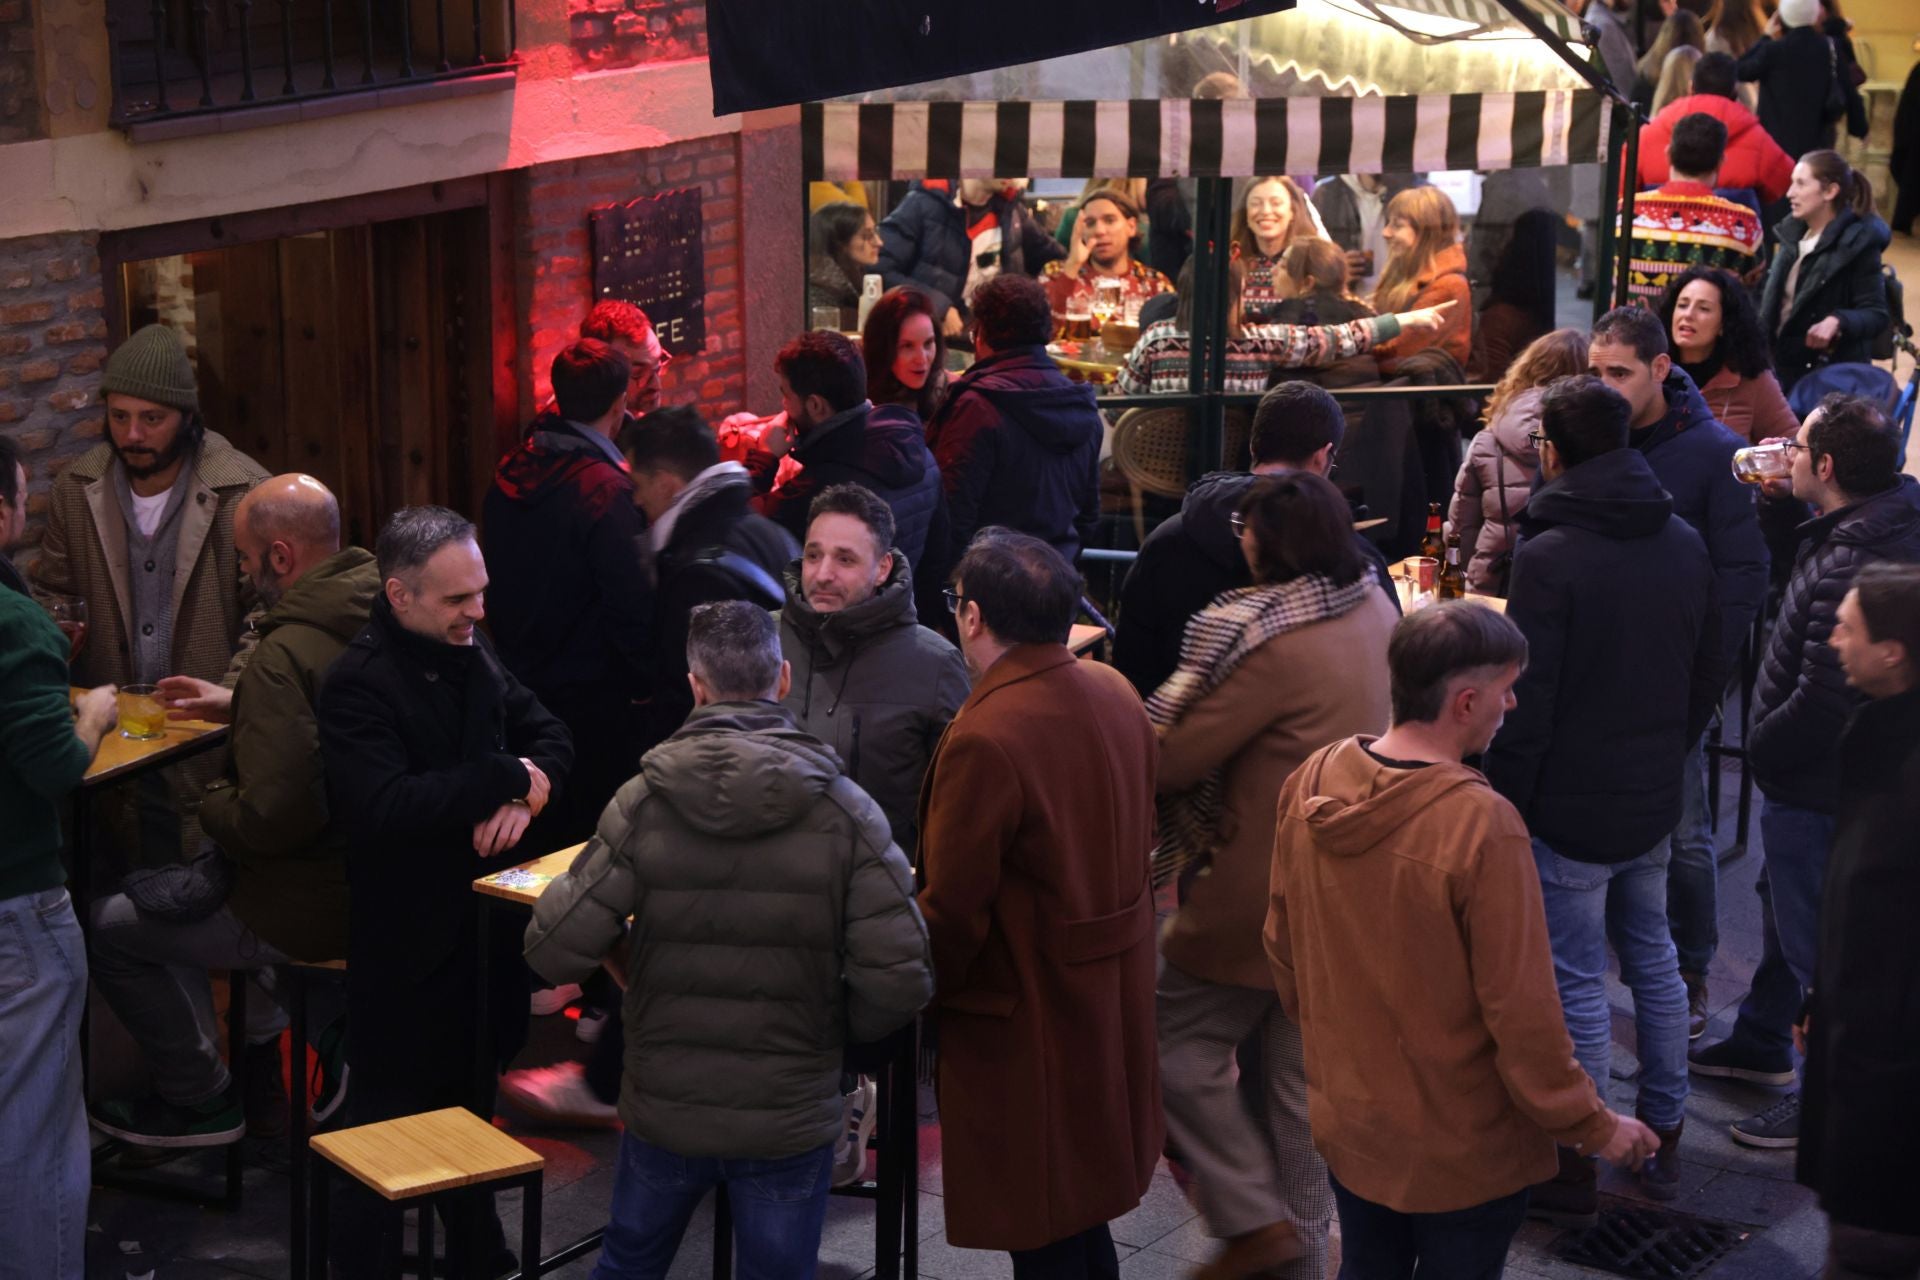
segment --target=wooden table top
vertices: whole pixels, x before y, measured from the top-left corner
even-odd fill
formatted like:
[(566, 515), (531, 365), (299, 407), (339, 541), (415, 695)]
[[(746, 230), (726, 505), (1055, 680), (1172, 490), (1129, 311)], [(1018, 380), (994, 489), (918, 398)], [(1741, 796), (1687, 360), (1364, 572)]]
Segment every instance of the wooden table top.
[[(83, 787), (92, 787), (123, 778), (146, 769), (160, 767), (176, 757), (211, 748), (227, 736), (229, 725), (199, 720), (169, 720), (163, 737), (141, 741), (126, 738), (119, 733), (117, 726), (109, 729), (83, 779)], [(86, 691), (76, 688), (70, 691), (75, 697)]]
[(1073, 624), (1070, 629), (1068, 644), (1070, 651), (1077, 656), (1083, 656), (1107, 638), (1103, 628), (1090, 624)]
[(313, 1136), (312, 1149), (390, 1201), (507, 1178), (543, 1168), (544, 1158), (464, 1108), (449, 1108)]
[(586, 846), (584, 842), (477, 879), (472, 883), (476, 892), (529, 907), (537, 902), (553, 879), (568, 870), (579, 853)]

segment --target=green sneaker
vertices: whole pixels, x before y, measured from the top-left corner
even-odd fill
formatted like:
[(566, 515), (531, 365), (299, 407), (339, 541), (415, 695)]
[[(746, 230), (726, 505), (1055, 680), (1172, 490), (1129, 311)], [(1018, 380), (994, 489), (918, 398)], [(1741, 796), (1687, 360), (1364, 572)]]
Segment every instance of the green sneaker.
[(243, 1106), (233, 1087), (198, 1107), (181, 1107), (154, 1096), (128, 1101), (107, 1101), (94, 1105), (90, 1118), (93, 1128), (141, 1147), (176, 1148), (219, 1146), (239, 1140), (246, 1133)]

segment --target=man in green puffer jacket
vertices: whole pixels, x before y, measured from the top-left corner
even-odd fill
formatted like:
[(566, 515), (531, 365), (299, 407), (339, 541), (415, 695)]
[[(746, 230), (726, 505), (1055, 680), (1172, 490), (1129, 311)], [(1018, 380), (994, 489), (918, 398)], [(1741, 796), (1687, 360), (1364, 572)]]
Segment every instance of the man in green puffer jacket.
[(526, 934), (528, 964), (552, 982), (578, 981), (611, 955), (625, 990), (626, 1059), (619, 1109), (626, 1128), (601, 1265), (617, 1273), (663, 1273), (696, 1204), (718, 1182), (729, 1188), (742, 1274), (796, 1277), (813, 1274), (841, 1113), (840, 1076), (844, 1044), (879, 1039), (904, 1024), (932, 997), (927, 931), (914, 904), (912, 875), (877, 806), (845, 775), (833, 751), (800, 730), (779, 702), (791, 683), (771, 614), (748, 602), (730, 601), (696, 607), (690, 621), (687, 654), (696, 708), (681, 729), (641, 759), (641, 773), (621, 789), (571, 870), (547, 887)]
[[(381, 583), (373, 557), (362, 548), (340, 548), (339, 510), (334, 495), (309, 475), (283, 475), (266, 480), (239, 503), (234, 540), (240, 565), (268, 610), (258, 623), (259, 642), (229, 695), (219, 684), (171, 676), (160, 691), (176, 714), (232, 720), (229, 766), (205, 791), (198, 819), (232, 864), (233, 882), (224, 905), (199, 920), (164, 920), (138, 909), (124, 893), (103, 899), (94, 906), (94, 981), (149, 1058), (157, 1096), (98, 1104), (95, 1126), (135, 1143), (166, 1147), (210, 1145), (278, 1131), (286, 1115), (277, 1042), (286, 1017), (270, 998), (249, 1001), (248, 1095), (244, 1115), (210, 1028), (200, 1025), (208, 969), (254, 969), (271, 996), (271, 966), (292, 960), (323, 961), (345, 956), (348, 898), (343, 845), (331, 826), (314, 707), (326, 671), (366, 622)], [(314, 985), (311, 1023), (325, 1064), (337, 1060), (339, 1032), (327, 1033), (344, 1000), (329, 984)], [(322, 1118), (339, 1102), (337, 1070), (322, 1088)]]

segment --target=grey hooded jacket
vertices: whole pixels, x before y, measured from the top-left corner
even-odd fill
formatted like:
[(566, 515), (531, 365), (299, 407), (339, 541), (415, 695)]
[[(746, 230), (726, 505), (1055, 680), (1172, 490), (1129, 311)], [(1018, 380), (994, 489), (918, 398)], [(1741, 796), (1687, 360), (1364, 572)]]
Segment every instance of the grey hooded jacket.
[(879, 1040), (908, 1021), (932, 997), (933, 981), (926, 929), (914, 901), (912, 875), (877, 806), (844, 775), (835, 753), (797, 728), (790, 713), (773, 703), (731, 702), (697, 708), (678, 732), (643, 757), (640, 774), (623, 786), (570, 871), (552, 883), (538, 903), (525, 941), (528, 964), (555, 983), (581, 980), (614, 948), (631, 916), (625, 1004), (626, 1055), (619, 1110), (627, 1130), (647, 1142), (686, 1157), (779, 1158), (826, 1146), (842, 1126), (840, 1080), (844, 1044)]

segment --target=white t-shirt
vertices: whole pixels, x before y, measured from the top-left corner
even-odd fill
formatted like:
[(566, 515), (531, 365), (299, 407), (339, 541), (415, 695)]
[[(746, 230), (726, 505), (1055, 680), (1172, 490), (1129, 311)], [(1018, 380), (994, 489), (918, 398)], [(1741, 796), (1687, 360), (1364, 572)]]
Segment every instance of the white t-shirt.
[(1792, 309), (1797, 288), (1798, 277), (1802, 264), (1819, 243), (1822, 232), (1816, 231), (1810, 233), (1799, 242), (1797, 256), (1790, 268), (1784, 287), (1781, 307), (1782, 329), (1787, 314)]
[(171, 488), (154, 496), (144, 497), (137, 494), (131, 495), (136, 523), (142, 536), (146, 538), (152, 538), (159, 526), (171, 493)]

